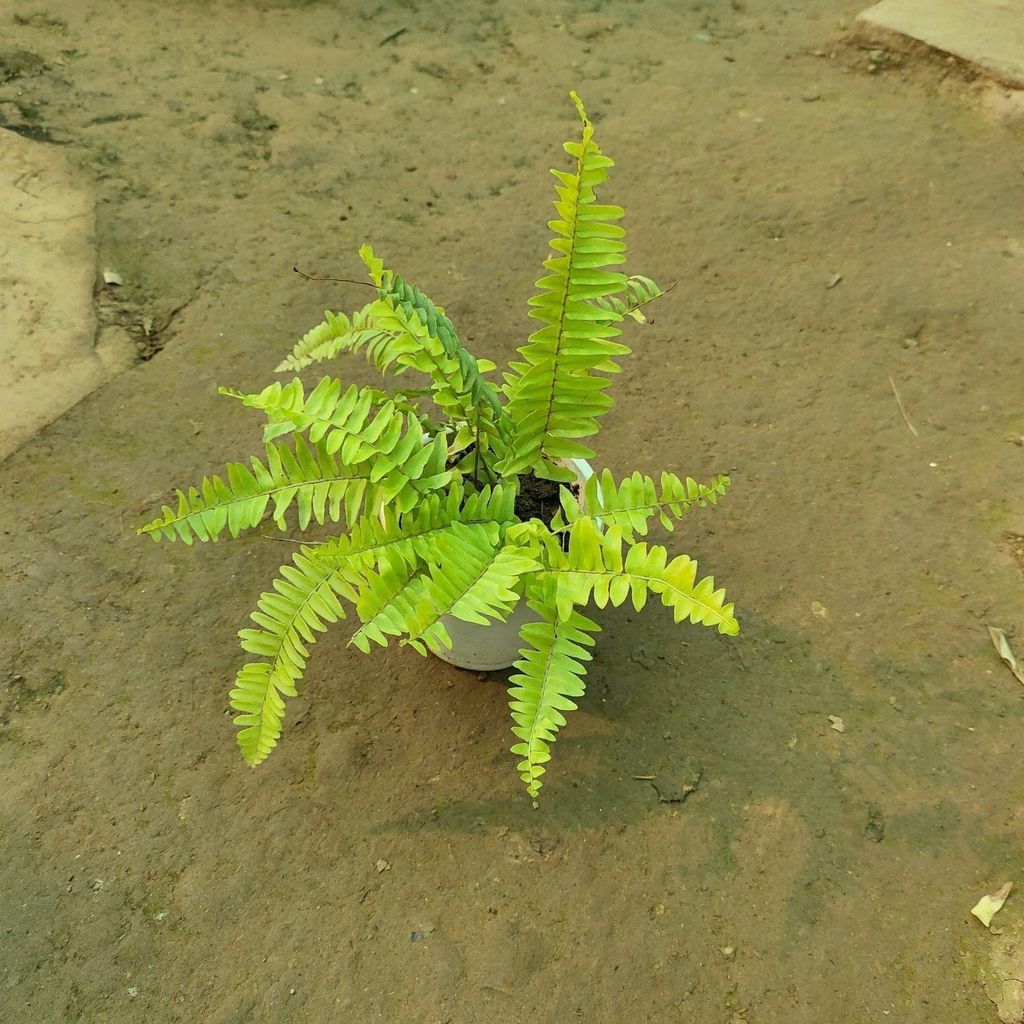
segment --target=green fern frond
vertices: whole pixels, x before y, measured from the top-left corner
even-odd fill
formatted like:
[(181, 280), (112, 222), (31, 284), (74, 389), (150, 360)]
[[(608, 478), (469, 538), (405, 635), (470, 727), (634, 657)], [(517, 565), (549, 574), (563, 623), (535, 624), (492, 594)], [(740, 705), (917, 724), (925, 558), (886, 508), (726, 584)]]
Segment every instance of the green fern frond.
[(628, 316), (640, 324), (647, 321), (640, 309), (665, 293), (654, 281), (641, 275), (631, 275), (625, 282), (624, 290), (618, 294), (599, 297), (592, 300), (595, 305), (623, 317)]
[(360, 248), (360, 254), (381, 297), (375, 309), (375, 322), (395, 335), (394, 339), (382, 352), (378, 366), (384, 371), (394, 362), (400, 369), (411, 368), (428, 376), (431, 382), (433, 400), (455, 426), (460, 423), (480, 424), (477, 432), (492, 440), (491, 447), (498, 451), (505, 450), (500, 439), (506, 431), (507, 414), (500, 404), (495, 387), (482, 378), (481, 364), (460, 344), (448, 317), (417, 288), (409, 285), (391, 270), (387, 270), (368, 244)]
[(294, 453), (283, 443), (268, 444), (266, 464), (252, 456), (251, 469), (240, 462), (227, 465), (227, 481), (218, 476), (204, 478), (199, 489), (177, 490), (178, 507), (163, 506), (161, 516), (137, 530), (156, 539), (216, 541), (226, 528), (232, 537), (261, 523), (268, 510), (280, 529), (286, 529), (286, 514), (293, 504), (297, 506), (299, 527), (304, 530), (313, 518), (320, 524), (340, 521), (343, 505), (347, 522), (354, 522), (364, 507), (373, 512), (392, 502), (398, 512), (410, 510), (420, 501), (422, 494), (445, 486), (451, 479), (451, 472), (444, 469), (446, 454), (443, 436), (424, 444), (418, 423), (396, 415), (390, 419), (381, 412), (358, 435), (342, 440), (340, 455), (330, 449), (328, 440), (311, 445), (297, 435)]
[(739, 625), (733, 613), (733, 605), (725, 603), (725, 589), (715, 589), (713, 576), (697, 580), (697, 563), (686, 555), (680, 555), (669, 561), (665, 547), (643, 543), (631, 544), (623, 556), (623, 527), (613, 525), (603, 535), (591, 517), (585, 515), (574, 522), (569, 531), (569, 549), (565, 554), (553, 535), (547, 545), (548, 567), (545, 574), (556, 581), (555, 601), (560, 619), (568, 618), (575, 607), (586, 605), (592, 599), (600, 609), (609, 603), (617, 607), (630, 597), (637, 612), (643, 608), (650, 594), (660, 595), (663, 604), (673, 609), (675, 623), (684, 620), (717, 628), (721, 634), (733, 635), (739, 632)]
[(615, 357), (628, 353), (628, 347), (612, 340), (621, 333), (614, 323), (622, 318), (616, 310), (598, 306), (597, 301), (624, 291), (627, 281), (622, 273), (605, 269), (625, 262), (624, 230), (613, 222), (624, 216), (621, 207), (597, 204), (595, 188), (604, 181), (613, 161), (604, 155), (593, 139), (593, 127), (577, 95), (571, 94), (583, 124), (581, 141), (565, 143), (564, 149), (576, 159), (575, 173), (552, 171), (558, 182), (556, 207), (558, 218), (548, 223), (557, 236), (550, 243), (555, 254), (543, 263), (548, 273), (536, 282), (541, 292), (530, 299), (530, 316), (544, 323), (519, 350), (524, 361), (512, 363), (504, 384), (515, 431), (510, 453), (499, 468), (504, 475), (532, 471), (541, 477), (570, 482), (573, 474), (558, 462), (566, 458), (590, 458), (594, 452), (577, 440), (597, 433), (599, 419), (612, 403), (603, 393), (609, 380), (592, 376), (592, 372), (618, 373)]
[(305, 671), (309, 646), (330, 624), (346, 617), (339, 598), (355, 601), (355, 590), (336, 567), (318, 558), (315, 550), (304, 549), (294, 556), (292, 565), (283, 566), (271, 592), (263, 593), (251, 618), (261, 629), (243, 629), (239, 634), (245, 651), (271, 660), (269, 664), (249, 662), (239, 671), (235, 687), (230, 694), (230, 706), (239, 712), (234, 723), (241, 728), (237, 742), (247, 762), (254, 766), (266, 758), (279, 739), (284, 711), (284, 697), (296, 695), (296, 684)]
[(239, 712), (234, 721), (242, 729), (237, 735), (237, 742), (247, 762), (254, 766), (264, 760), (275, 747), (280, 736), (285, 707), (284, 697), (297, 695), (289, 679), (274, 675), (271, 665), (263, 661), (245, 664), (239, 672), (230, 695), (231, 706)]
[(496, 388), (483, 378), (476, 359), (460, 342), (450, 319), (415, 285), (409, 285), (394, 271), (383, 271), (380, 287), (381, 297), (396, 314), (402, 313), (407, 324), (414, 315), (426, 330), (427, 336), (433, 341), (439, 343), (445, 355), (457, 366), (460, 379), (459, 389), (470, 397), (473, 405), (486, 404), (497, 419), (502, 411)]
[(388, 558), (379, 572), (368, 573), (357, 610), (364, 623), (351, 642), (365, 652), (373, 641), (385, 647), (390, 636), (406, 636), (404, 642), (422, 654), (451, 647), (451, 640), (442, 620), (446, 615), (477, 624), (506, 619), (520, 598), (515, 588), (519, 577), (540, 567), (530, 550), (516, 546), (502, 546), (487, 524), (453, 523), (449, 528), (434, 535), (427, 559)]
[[(244, 651), (268, 659), (270, 663), (249, 663), (242, 667), (230, 696), (232, 707), (240, 713), (238, 743), (248, 763), (257, 764), (266, 758), (280, 737), (285, 697), (293, 696), (305, 670), (311, 644), (330, 624), (346, 617), (341, 599), (355, 603), (359, 614), (372, 620), (394, 597), (396, 575), (405, 572), (398, 582), (399, 587), (437, 551), (437, 541), (459, 525), (479, 526), (491, 544), (498, 544), (501, 526), (513, 522), (515, 490), (508, 488), (485, 489), (464, 498), (461, 486), (455, 482), (449, 492), (427, 494), (415, 511), (400, 517), (391, 510), (358, 519), (348, 534), (316, 546), (300, 548), (291, 565), (282, 566), (270, 592), (262, 595), (251, 617), (259, 629), (244, 629), (239, 633)], [(359, 629), (353, 641), (361, 650), (370, 648), (363, 638), (372, 639), (377, 623)], [(416, 603), (407, 607), (410, 622), (423, 595), (418, 593)]]
[(594, 646), (593, 635), (601, 630), (598, 625), (575, 610), (562, 619), (553, 613), (553, 599), (533, 590), (527, 597), (529, 607), (541, 617), (541, 621), (527, 623), (520, 629), (520, 636), (526, 645), (514, 665), (518, 672), (510, 676), (510, 706), (514, 722), (513, 733), (521, 741), (511, 747), (511, 751), (522, 759), (517, 766), (530, 796), (536, 798), (542, 785), (541, 778), (551, 757), (550, 748), (556, 733), (566, 722), (563, 712), (577, 709), (574, 699), (584, 695), (586, 665), (592, 656), (587, 648)]
[(400, 516), (391, 508), (385, 508), (380, 515), (368, 515), (355, 522), (347, 535), (333, 538), (316, 547), (317, 557), (338, 567), (354, 564), (371, 565), (389, 552), (398, 552), (403, 557), (428, 563), (435, 549), (436, 541), (454, 525), (485, 525), (492, 544), (497, 544), (503, 530), (514, 522), (515, 489), (501, 485), (466, 494), (461, 483), (455, 480), (446, 492), (436, 492), (424, 495), (415, 509)]
[(451, 646), (450, 638), (439, 619), (448, 609), (449, 598), (465, 593), (495, 555), (495, 539), (487, 524), (454, 524), (435, 534), (430, 545), (430, 555), (443, 563), (445, 568), (441, 579), (436, 578), (437, 565), (417, 558), (407, 558), (388, 553), (376, 571), (367, 572), (357, 611), (363, 624), (350, 642), (364, 652), (369, 652), (371, 642), (387, 647), (390, 637), (407, 636), (406, 643), (421, 654), (426, 654), (428, 650)]
[(634, 543), (636, 535), (647, 536), (650, 518), (657, 516), (663, 527), (671, 531), (674, 527), (673, 518), (679, 519), (694, 506), (716, 505), (730, 483), (729, 478), (723, 475), (713, 478), (709, 484), (700, 483), (689, 477), (683, 480), (674, 474), (662, 472), (659, 489), (653, 478), (635, 472), (617, 484), (609, 470), (605, 469), (600, 475), (596, 474), (587, 479), (578, 498), (567, 488), (561, 488), (561, 510), (552, 522), (551, 529), (555, 532), (565, 532), (583, 513), (581, 508), (586, 508), (586, 515), (607, 526), (618, 525), (627, 543)]
[[(423, 591), (422, 565), (417, 560), (404, 557), (402, 552), (395, 550), (384, 553), (377, 561), (377, 568), (364, 572), (362, 592), (356, 605), (357, 612), (362, 624), (348, 642), (364, 653), (368, 653), (373, 643), (386, 647), (390, 637), (400, 636), (408, 632), (408, 623), (412, 618)], [(421, 644), (412, 646), (422, 654), (426, 653)]]
[(386, 341), (381, 330), (373, 325), (371, 316), (374, 303), (370, 303), (353, 313), (351, 320), (343, 314), (325, 311), (324, 320), (305, 334), (292, 351), (276, 368), (276, 372), (300, 370), (314, 363), (332, 358), (344, 350), (358, 349), (366, 345), (380, 344)]
[(347, 438), (359, 436), (368, 427), (370, 410), (387, 411), (378, 423), (386, 435), (388, 426), (395, 421), (394, 413), (410, 416), (420, 424), (421, 432), (430, 428), (415, 406), (404, 400), (395, 398), (375, 389), (352, 385), (343, 392), (341, 380), (325, 376), (309, 395), (305, 396), (303, 382), (297, 377), (287, 383), (274, 382), (258, 394), (245, 394), (234, 389), (221, 387), (219, 393), (238, 399), (247, 407), (265, 412), (268, 420), (263, 439), (266, 443), (291, 432), (308, 433), (308, 439), (315, 444), (325, 439), (330, 450), (337, 451)]
[(448, 615), (467, 622), (487, 625), (491, 620), (505, 621), (519, 600), (518, 579), (541, 568), (531, 549), (516, 545), (496, 546), (480, 531), (471, 534), (472, 527), (457, 525), (439, 539), (432, 557), (428, 575), (424, 577), (423, 595), (408, 626), (408, 643), (414, 645), (422, 640), (430, 650), (451, 649), (451, 640), (441, 620)]

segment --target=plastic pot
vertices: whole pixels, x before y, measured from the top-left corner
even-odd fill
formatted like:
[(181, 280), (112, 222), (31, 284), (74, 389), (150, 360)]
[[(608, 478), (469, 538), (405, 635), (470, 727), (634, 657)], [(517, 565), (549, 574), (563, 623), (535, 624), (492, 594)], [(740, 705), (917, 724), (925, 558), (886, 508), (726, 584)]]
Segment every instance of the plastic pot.
[[(442, 621), (452, 641), (452, 649), (434, 652), (441, 660), (460, 668), (479, 671), (488, 671), (508, 668), (517, 660), (523, 643), (519, 635), (520, 628), (527, 622), (538, 619), (522, 599), (506, 621), (483, 625), (468, 622), (446, 615)], [(575, 471), (581, 487), (594, 474), (591, 466), (584, 460), (567, 460), (567, 464)]]

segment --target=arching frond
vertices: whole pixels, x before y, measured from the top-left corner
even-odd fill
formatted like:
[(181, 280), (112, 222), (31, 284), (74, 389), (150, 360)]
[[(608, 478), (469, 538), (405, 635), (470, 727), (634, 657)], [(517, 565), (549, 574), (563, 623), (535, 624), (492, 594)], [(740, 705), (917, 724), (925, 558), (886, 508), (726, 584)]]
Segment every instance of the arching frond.
[[(418, 566), (427, 565), (437, 551), (437, 541), (459, 525), (476, 526), (496, 546), (503, 526), (513, 521), (515, 492), (510, 488), (486, 489), (464, 497), (461, 486), (456, 482), (448, 492), (427, 494), (414, 511), (400, 517), (391, 510), (357, 519), (348, 535), (297, 551), (290, 565), (283, 565), (271, 591), (263, 594), (251, 618), (259, 628), (240, 631), (243, 650), (269, 660), (264, 663), (247, 663), (240, 672), (229, 698), (241, 729), (237, 741), (248, 763), (257, 764), (268, 756), (280, 736), (286, 696), (294, 696), (305, 669), (310, 647), (327, 625), (345, 617), (341, 599), (355, 603), (360, 614), (371, 620), (393, 599), (400, 585), (412, 577)], [(361, 627), (353, 641), (360, 649), (369, 649), (368, 639), (376, 639), (377, 624)], [(417, 609), (413, 604), (408, 613), (411, 622)]]
[(469, 622), (486, 624), (490, 620), (505, 620), (520, 598), (515, 588), (518, 578), (540, 567), (528, 548), (502, 545), (485, 524), (454, 523), (434, 536), (428, 557), (417, 564), (403, 559), (400, 565), (389, 559), (378, 573), (368, 573), (357, 610), (364, 624), (351, 641), (362, 650), (369, 650), (370, 641), (386, 646), (389, 637), (406, 636), (405, 642), (421, 653), (452, 647), (442, 620), (447, 614)]
[(517, 545), (496, 546), (478, 531), (470, 536), (469, 526), (456, 526), (439, 540), (424, 582), (423, 596), (410, 623), (408, 643), (414, 646), (423, 641), (430, 650), (451, 649), (451, 640), (441, 620), (448, 615), (471, 623), (486, 624), (493, 620), (505, 621), (521, 597), (516, 589), (519, 578), (538, 569), (540, 565), (532, 551)]
[(595, 644), (592, 634), (599, 632), (600, 626), (573, 609), (564, 619), (554, 613), (553, 593), (545, 595), (542, 588), (528, 592), (528, 606), (541, 617), (541, 621), (526, 623), (519, 632), (526, 646), (514, 666), (518, 671), (510, 677), (510, 706), (515, 724), (512, 731), (519, 740), (510, 750), (522, 759), (517, 766), (530, 796), (536, 798), (542, 785), (541, 778), (551, 757), (550, 747), (558, 730), (567, 723), (563, 713), (578, 708), (574, 700), (584, 695), (586, 664), (592, 658), (588, 649)]
[(576, 159), (575, 173), (552, 171), (558, 181), (556, 208), (558, 218), (548, 223), (557, 236), (550, 243), (555, 254), (544, 262), (548, 273), (536, 282), (540, 292), (530, 299), (530, 316), (543, 323), (521, 348), (522, 361), (511, 363), (505, 386), (515, 433), (509, 454), (500, 468), (505, 475), (533, 470), (540, 477), (570, 482), (573, 474), (558, 462), (567, 458), (589, 458), (594, 452), (577, 440), (597, 433), (597, 420), (612, 404), (604, 392), (609, 380), (592, 374), (619, 372), (614, 359), (630, 350), (613, 339), (621, 333), (614, 324), (622, 317), (617, 311), (597, 305), (597, 300), (620, 293), (627, 286), (624, 274), (606, 269), (624, 263), (624, 230), (613, 222), (624, 216), (621, 207), (597, 204), (595, 188), (604, 181), (613, 163), (594, 142), (592, 125), (576, 93), (572, 93), (583, 127), (581, 141), (566, 143), (564, 149)]
[(308, 647), (328, 625), (346, 617), (339, 598), (355, 601), (356, 595), (348, 580), (332, 565), (318, 558), (315, 550), (304, 549), (294, 556), (292, 565), (283, 566), (272, 590), (261, 595), (257, 609), (251, 616), (260, 629), (245, 629), (239, 632), (243, 649), (270, 661), (246, 663), (238, 673), (235, 687), (229, 695), (231, 707), (239, 712), (234, 723), (241, 728), (237, 742), (247, 762), (255, 766), (268, 756), (279, 738), (284, 711), (284, 697), (296, 695), (296, 684), (303, 674), (308, 656)]
[(216, 541), (226, 529), (233, 538), (262, 521), (268, 511), (281, 530), (286, 527), (285, 514), (295, 504), (299, 527), (304, 530), (312, 519), (321, 524), (328, 520), (339, 522), (343, 507), (347, 522), (353, 522), (364, 508), (373, 512), (390, 503), (400, 512), (414, 508), (423, 493), (445, 486), (451, 479), (451, 473), (444, 468), (446, 455), (444, 440), (440, 435), (425, 444), (417, 421), (384, 409), (360, 431), (344, 437), (336, 444), (329, 440), (310, 445), (300, 436), (296, 437), (294, 452), (281, 442), (266, 445), (267, 463), (252, 456), (251, 469), (240, 462), (227, 465), (227, 481), (218, 476), (204, 478), (200, 487), (178, 492), (177, 509), (164, 505), (161, 516), (137, 530), (156, 539)]
[(669, 561), (665, 547), (643, 543), (632, 544), (623, 554), (623, 534), (621, 526), (612, 526), (603, 535), (589, 515), (574, 521), (569, 531), (569, 550), (564, 553), (554, 536), (547, 544), (547, 575), (556, 581), (555, 601), (560, 619), (568, 618), (575, 607), (584, 606), (592, 599), (598, 607), (619, 606), (630, 597), (637, 612), (644, 606), (650, 594), (660, 595), (663, 605), (673, 608), (675, 622), (685, 620), (717, 628), (720, 633), (731, 635), (739, 633), (739, 625), (733, 614), (733, 605), (725, 603), (725, 589), (715, 589), (713, 576), (697, 580), (697, 563), (686, 555), (680, 555)]
[(363, 559), (359, 564), (372, 564), (386, 552), (398, 551), (406, 558), (415, 558), (425, 563), (429, 562), (435, 549), (436, 539), (456, 524), (486, 526), (490, 543), (497, 545), (504, 529), (514, 522), (515, 489), (507, 486), (485, 487), (479, 491), (467, 493), (461, 483), (455, 481), (447, 491), (424, 495), (416, 508), (400, 516), (390, 508), (385, 508), (380, 515), (368, 515), (355, 522), (347, 535), (329, 539), (315, 549), (319, 558), (339, 567), (354, 563), (353, 559)]
[[(386, 410), (415, 418), (423, 432), (437, 433), (424, 420), (415, 406), (401, 397), (397, 399), (376, 389), (352, 385), (344, 392), (341, 380), (325, 376), (307, 397), (303, 382), (297, 377), (284, 384), (276, 381), (259, 393), (247, 394), (231, 388), (219, 387), (219, 393), (238, 399), (247, 407), (263, 411), (269, 420), (263, 434), (265, 443), (291, 432), (306, 433), (311, 443), (327, 440), (329, 449), (337, 451), (347, 437), (360, 434), (368, 425), (370, 411)], [(387, 416), (380, 421), (387, 432), (388, 420)]]
[[(401, 636), (409, 632), (409, 623), (422, 596), (424, 583), (422, 566), (417, 559), (404, 557), (400, 551), (387, 551), (377, 562), (377, 567), (364, 572), (362, 592), (355, 608), (362, 623), (348, 642), (366, 654), (374, 643), (387, 647), (390, 637)], [(426, 653), (421, 645), (414, 645), (421, 655)]]
[[(447, 359), (453, 362), (458, 371), (458, 390), (464, 395), (468, 395), (473, 405), (486, 405), (496, 419), (502, 412), (496, 388), (482, 377), (476, 358), (460, 343), (450, 319), (415, 285), (408, 284), (395, 271), (385, 270), (381, 274), (380, 289), (381, 297), (396, 315), (401, 315), (404, 324), (410, 324), (414, 316), (425, 330), (428, 338), (439, 345)], [(456, 383), (448, 380), (449, 385)]]
[(619, 525), (626, 541), (633, 544), (636, 535), (647, 536), (650, 521), (655, 515), (668, 531), (674, 528), (673, 518), (679, 519), (694, 506), (703, 507), (716, 504), (729, 485), (729, 478), (723, 475), (714, 478), (706, 485), (688, 477), (684, 480), (672, 473), (661, 473), (660, 489), (653, 478), (635, 472), (617, 484), (610, 471), (606, 469), (600, 474), (595, 474), (588, 478), (578, 499), (568, 488), (561, 488), (562, 509), (552, 522), (551, 527), (554, 532), (563, 532), (582, 515), (581, 506), (586, 509), (586, 515), (601, 522), (605, 526)]
[(382, 354), (385, 361), (377, 363), (383, 370), (393, 362), (401, 368), (411, 368), (426, 374), (431, 380), (432, 398), (455, 426), (460, 423), (479, 424), (479, 431), (503, 452), (504, 446), (498, 443), (505, 431), (506, 412), (500, 404), (496, 389), (483, 378), (481, 364), (459, 342), (451, 323), (441, 308), (436, 306), (417, 288), (402, 280), (395, 272), (385, 268), (370, 246), (364, 245), (359, 252), (381, 297), (375, 309), (375, 322), (395, 335), (394, 340)]
[(372, 323), (373, 302), (352, 313), (351, 321), (345, 314), (325, 311), (324, 320), (306, 333), (289, 354), (276, 368), (276, 372), (300, 370), (314, 363), (332, 358), (344, 350), (354, 350), (368, 345), (372, 347), (386, 342), (383, 331)]

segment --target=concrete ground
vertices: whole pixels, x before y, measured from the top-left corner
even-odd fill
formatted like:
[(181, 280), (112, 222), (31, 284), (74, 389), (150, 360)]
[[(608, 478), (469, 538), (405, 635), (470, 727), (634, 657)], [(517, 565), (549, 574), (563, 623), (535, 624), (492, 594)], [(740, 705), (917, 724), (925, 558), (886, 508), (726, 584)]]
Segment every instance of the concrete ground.
[(1012, 86), (1024, 87), (1024, 0), (883, 0), (861, 13), (858, 19), (857, 29), (865, 35), (906, 37), (969, 62), (999, 81)]
[(96, 264), (94, 211), (91, 190), (70, 166), (62, 149), (0, 128), (0, 288), (3, 294), (0, 310), (0, 460), (134, 360), (134, 347), (118, 331), (109, 331), (99, 340), (94, 303)]

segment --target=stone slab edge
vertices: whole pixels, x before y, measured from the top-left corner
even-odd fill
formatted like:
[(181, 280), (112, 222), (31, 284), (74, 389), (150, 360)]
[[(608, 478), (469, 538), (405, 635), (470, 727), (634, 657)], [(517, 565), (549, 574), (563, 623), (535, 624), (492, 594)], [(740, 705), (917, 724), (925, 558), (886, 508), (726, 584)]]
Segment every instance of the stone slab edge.
[(910, 41), (924, 46), (931, 50), (955, 56), (986, 76), (1012, 88), (1024, 89), (1024, 0), (974, 0), (970, 4), (959, 0), (883, 0), (859, 14), (853, 26), (854, 35), (861, 40), (898, 46)]
[(96, 279), (93, 197), (78, 180), (64, 155), (55, 146), (29, 140), (0, 128), (0, 386), (0, 461), (128, 365), (122, 346), (108, 344), (98, 337), (93, 293)]

